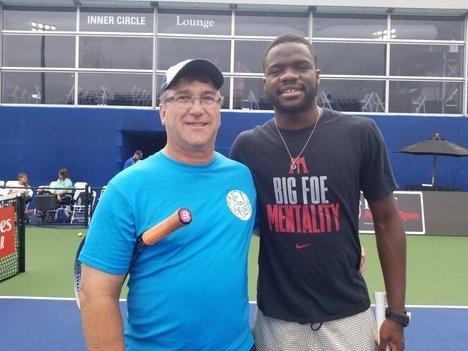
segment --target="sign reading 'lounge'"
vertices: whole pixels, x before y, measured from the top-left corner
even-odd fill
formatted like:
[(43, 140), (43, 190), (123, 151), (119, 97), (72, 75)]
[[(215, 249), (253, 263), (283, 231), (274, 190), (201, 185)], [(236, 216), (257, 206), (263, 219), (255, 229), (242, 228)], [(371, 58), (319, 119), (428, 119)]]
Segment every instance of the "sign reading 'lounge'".
[(203, 19), (185, 18), (181, 16), (177, 15), (176, 18), (176, 26), (193, 27), (200, 27), (204, 29), (209, 29), (214, 27), (215, 25), (215, 21), (211, 19), (212, 20)]
[(166, 12), (162, 11), (158, 17), (158, 31), (161, 33), (194, 34), (225, 35), (231, 34), (231, 16), (230, 12), (224, 12), (218, 11), (214, 12), (202, 13), (198, 11), (190, 12)]

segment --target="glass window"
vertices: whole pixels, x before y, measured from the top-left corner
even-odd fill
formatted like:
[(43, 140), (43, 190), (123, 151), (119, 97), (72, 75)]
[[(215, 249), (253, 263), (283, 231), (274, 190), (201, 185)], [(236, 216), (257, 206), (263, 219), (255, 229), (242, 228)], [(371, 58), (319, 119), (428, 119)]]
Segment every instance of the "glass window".
[(327, 14), (314, 14), (313, 21), (313, 37), (344, 38), (375, 38), (374, 32), (375, 33), (386, 29), (386, 16), (366, 15), (349, 15)]
[(422, 113), (437, 113), (460, 114), (462, 111), (462, 83), (456, 82), (436, 82), (406, 81), (392, 81), (390, 84), (390, 89), (389, 112)]
[(360, 75), (381, 75), (385, 74), (385, 45), (352, 43), (314, 43), (317, 52), (318, 60), (318, 66), (322, 74), (337, 74)]
[(463, 40), (463, 18), (457, 17), (447, 17), (409, 16), (405, 17), (401, 16), (394, 16), (391, 20), (391, 25), (397, 39), (417, 39), (440, 40)]
[(235, 41), (235, 61), (234, 72), (239, 73), (263, 73), (263, 69), (262, 60), (264, 52), (270, 42), (262, 41)]
[(231, 17), (230, 12), (213, 11), (167, 11), (161, 10), (158, 17), (158, 22), (159, 32), (168, 33), (194, 34), (225, 35), (230, 35), (231, 31)]
[(235, 16), (235, 31), (236, 35), (256, 36), (277, 36), (286, 33), (293, 33), (304, 36), (308, 36), (308, 13), (276, 13), (254, 12), (246, 12), (238, 11)]
[(32, 72), (4, 72), (2, 75), (2, 103), (8, 103), (31, 104), (74, 104), (74, 74), (68, 73)]
[(85, 105), (111, 105), (134, 106), (151, 106), (152, 90), (152, 78), (150, 74), (127, 74), (121, 73), (117, 74), (111, 73), (92, 74), (84, 73), (79, 73), (79, 81), (78, 104)]
[(153, 42), (151, 38), (104, 37), (80, 37), (80, 50), (79, 59), (80, 67), (85, 68), (104, 68), (127, 69), (152, 69), (152, 50)]
[(398, 76), (418, 76), (451, 77), (462, 77), (462, 73), (463, 53), (464, 47), (456, 45), (396, 45), (391, 45), (390, 52), (391, 52), (390, 61), (390, 74)]
[(13, 8), (4, 8), (3, 17), (4, 15), (3, 25), (4, 25), (3, 29), (14, 30), (31, 30), (36, 27), (32, 24), (46, 24), (54, 27), (56, 31), (74, 31), (76, 28), (76, 8), (49, 8), (33, 9), (26, 7), (17, 8), (11, 7)]
[(230, 63), (230, 42), (225, 40), (208, 40), (186, 39), (158, 39), (158, 69), (165, 70), (176, 63), (191, 58), (204, 58), (209, 60), (216, 64), (223, 72), (229, 72)]
[(75, 38), (68, 36), (27, 36), (3, 35), (3, 66), (26, 67), (75, 67)]
[(114, 8), (98, 9), (84, 9), (82, 8), (80, 12), (80, 30), (85, 31), (114, 32), (129, 32), (152, 33), (153, 29), (153, 11), (151, 10), (144, 11), (140, 10), (118, 9)]
[(234, 79), (233, 101), (233, 109), (256, 110), (273, 110), (273, 107), (265, 91), (262, 79), (260, 78), (252, 78), (236, 77)]
[(341, 111), (360, 112), (385, 112), (385, 96), (384, 92), (385, 86), (385, 81), (347, 80), (328, 80), (322, 79), (319, 88), (318, 102), (321, 106), (335, 110)]

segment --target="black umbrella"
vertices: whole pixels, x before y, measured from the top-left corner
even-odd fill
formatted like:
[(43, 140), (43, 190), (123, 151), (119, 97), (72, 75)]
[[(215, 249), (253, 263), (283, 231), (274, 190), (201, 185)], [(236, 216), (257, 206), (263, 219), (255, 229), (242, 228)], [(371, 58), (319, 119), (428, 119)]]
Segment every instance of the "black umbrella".
[(407, 153), (417, 155), (433, 155), (432, 183), (432, 187), (435, 185), (436, 171), (436, 156), (444, 156), (459, 157), (468, 156), (468, 149), (454, 143), (445, 140), (438, 132), (430, 138), (430, 139), (410, 145), (404, 148), (397, 151), (397, 152), (402, 153)]

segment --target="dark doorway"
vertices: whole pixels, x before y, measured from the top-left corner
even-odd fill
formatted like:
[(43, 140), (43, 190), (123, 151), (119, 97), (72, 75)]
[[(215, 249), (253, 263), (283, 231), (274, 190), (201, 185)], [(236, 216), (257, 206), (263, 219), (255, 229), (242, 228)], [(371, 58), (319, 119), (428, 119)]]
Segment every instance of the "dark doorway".
[(165, 146), (166, 142), (166, 133), (164, 132), (131, 131), (122, 131), (122, 141), (121, 152), (122, 168), (124, 163), (128, 158), (132, 156), (135, 150), (141, 150), (143, 154), (144, 159), (151, 155), (160, 150)]

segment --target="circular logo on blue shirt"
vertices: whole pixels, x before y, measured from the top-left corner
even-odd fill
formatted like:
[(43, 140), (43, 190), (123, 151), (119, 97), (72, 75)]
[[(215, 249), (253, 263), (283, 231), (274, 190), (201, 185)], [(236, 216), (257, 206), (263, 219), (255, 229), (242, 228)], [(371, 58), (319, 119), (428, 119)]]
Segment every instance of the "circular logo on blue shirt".
[(249, 200), (248, 196), (243, 192), (239, 190), (232, 190), (227, 194), (226, 198), (227, 204), (232, 213), (241, 220), (246, 221), (250, 219), (252, 212), (252, 207)]

